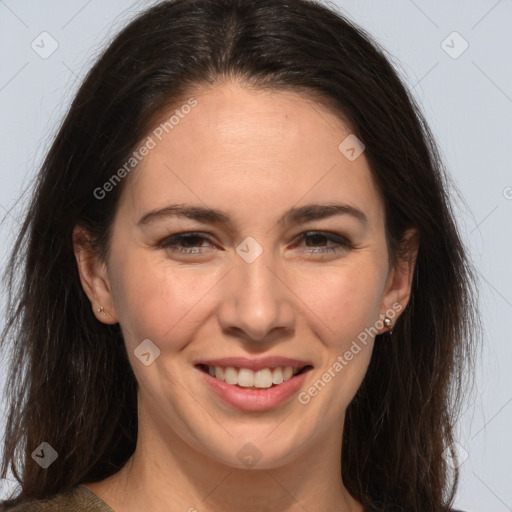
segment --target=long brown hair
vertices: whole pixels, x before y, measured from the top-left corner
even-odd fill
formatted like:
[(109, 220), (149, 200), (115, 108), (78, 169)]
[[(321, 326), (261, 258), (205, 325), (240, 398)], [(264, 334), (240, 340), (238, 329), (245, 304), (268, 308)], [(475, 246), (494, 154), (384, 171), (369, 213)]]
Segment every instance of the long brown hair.
[[(127, 356), (119, 325), (108, 326), (97, 321), (80, 283), (72, 245), (72, 230), (77, 224), (86, 227), (102, 256), (108, 254), (110, 229), (125, 179), (101, 200), (93, 192), (112, 177), (147, 134), (159, 111), (183, 98), (197, 86), (232, 78), (253, 87), (296, 90), (316, 97), (348, 124), (352, 132), (366, 145), (365, 154), (385, 206), (386, 233), (393, 260), (404, 256), (403, 233), (412, 226), (418, 230), (420, 242), (410, 300), (391, 335), (378, 335), (367, 375), (346, 413), (342, 471), (344, 484), (357, 500), (383, 510), (442, 511), (452, 504), (457, 484), (458, 470), (451, 471), (442, 453), (453, 451), (454, 427), (466, 387), (465, 368), (472, 368), (472, 355), (479, 324), (474, 299), (475, 277), (457, 230), (449, 198), (450, 184), (428, 127), (418, 107), (379, 46), (338, 12), (310, 0), (176, 0), (163, 2), (145, 11), (120, 32), (90, 71), (72, 103), (39, 173), (33, 195), (7, 269), (8, 310), (0, 344), (12, 354), (7, 390), (9, 405), (1, 476), (10, 469), (21, 486), (20, 494), (4, 502), (7, 507), (27, 498), (45, 498), (83, 482), (101, 480), (118, 471), (134, 451), (137, 437), (136, 381)], [(47, 470), (35, 463), (30, 454), (45, 440), (60, 454)]]

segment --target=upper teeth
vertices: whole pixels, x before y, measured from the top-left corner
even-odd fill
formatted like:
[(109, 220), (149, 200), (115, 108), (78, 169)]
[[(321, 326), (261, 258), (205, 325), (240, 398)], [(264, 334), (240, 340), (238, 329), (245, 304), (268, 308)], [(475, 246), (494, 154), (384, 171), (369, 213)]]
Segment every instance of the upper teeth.
[(256, 371), (245, 368), (226, 367), (226, 368), (216, 366), (207, 368), (210, 375), (226, 382), (232, 385), (238, 385), (244, 387), (249, 387), (268, 388), (275, 384), (280, 384), (290, 379), (294, 374), (299, 372), (301, 368), (285, 367), (278, 367), (273, 369), (267, 368)]

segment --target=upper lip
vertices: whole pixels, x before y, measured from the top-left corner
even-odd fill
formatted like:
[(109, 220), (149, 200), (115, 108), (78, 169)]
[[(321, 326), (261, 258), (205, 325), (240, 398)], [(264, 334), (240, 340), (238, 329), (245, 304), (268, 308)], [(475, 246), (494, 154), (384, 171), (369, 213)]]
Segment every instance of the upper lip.
[(287, 357), (275, 356), (268, 356), (257, 358), (242, 357), (228, 357), (216, 359), (205, 359), (199, 360), (194, 363), (196, 366), (202, 364), (211, 367), (219, 366), (220, 367), (227, 367), (246, 368), (255, 371), (267, 368), (286, 367), (291, 367), (295, 369), (300, 369), (306, 366), (312, 366), (310, 362)]

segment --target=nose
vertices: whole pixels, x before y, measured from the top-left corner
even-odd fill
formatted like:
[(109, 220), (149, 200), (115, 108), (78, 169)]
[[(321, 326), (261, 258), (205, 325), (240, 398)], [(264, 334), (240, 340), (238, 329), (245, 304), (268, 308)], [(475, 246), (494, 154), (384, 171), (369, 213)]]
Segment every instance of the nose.
[(235, 266), (227, 277), (225, 293), (219, 305), (217, 315), (219, 323), (224, 333), (238, 337), (247, 341), (264, 342), (273, 341), (279, 337), (289, 336), (294, 331), (296, 314), (293, 305), (293, 293), (286, 281), (285, 272), (273, 263), (270, 256), (264, 251), (255, 261), (249, 263), (240, 258), (236, 259)]

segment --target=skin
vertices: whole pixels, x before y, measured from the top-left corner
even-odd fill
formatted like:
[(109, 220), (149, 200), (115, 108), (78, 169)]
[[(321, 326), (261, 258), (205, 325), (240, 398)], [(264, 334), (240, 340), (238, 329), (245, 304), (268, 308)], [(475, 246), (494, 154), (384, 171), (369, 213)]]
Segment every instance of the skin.
[[(333, 510), (361, 512), (364, 507), (345, 489), (341, 477), (341, 444), (345, 411), (365, 376), (374, 343), (372, 336), (353, 359), (305, 406), (294, 397), (279, 407), (260, 412), (245, 412), (229, 406), (211, 392), (192, 364), (198, 358), (274, 355), (298, 358), (314, 365), (300, 391), (307, 390), (351, 345), (359, 333), (372, 326), (398, 303), (404, 309), (409, 299), (414, 263), (414, 232), (409, 233), (413, 257), (390, 268), (385, 236), (383, 203), (372, 180), (364, 153), (352, 162), (337, 149), (351, 130), (330, 112), (297, 92), (255, 90), (229, 82), (196, 91), (197, 106), (146, 156), (127, 182), (115, 218), (109, 261), (104, 262), (82, 242), (86, 233), (77, 226), (74, 235), (75, 251), (82, 282), (99, 322), (121, 324), (129, 357), (138, 382), (139, 434), (135, 455), (118, 473), (100, 482), (84, 484), (117, 511), (292, 511)], [(136, 224), (146, 212), (176, 203), (220, 209), (231, 219), (225, 226), (181, 217), (167, 217), (142, 228)], [(289, 209), (313, 203), (321, 204), (346, 203), (361, 210), (367, 216), (366, 224), (347, 214), (281, 226), (277, 221)], [(159, 245), (165, 238), (182, 231), (203, 233), (208, 239), (195, 241), (196, 254), (184, 254)], [(319, 249), (337, 244), (324, 238), (299, 239), (307, 231), (331, 232), (347, 238), (354, 247), (320, 253)], [(135, 347), (148, 338), (162, 351), (152, 364), (145, 366), (134, 355)], [(238, 245), (250, 235), (264, 250), (254, 262), (248, 263), (235, 252)], [(262, 457), (253, 468), (247, 468), (236, 454), (249, 441), (257, 447)]]

